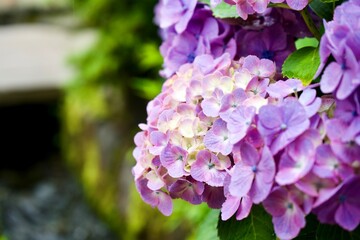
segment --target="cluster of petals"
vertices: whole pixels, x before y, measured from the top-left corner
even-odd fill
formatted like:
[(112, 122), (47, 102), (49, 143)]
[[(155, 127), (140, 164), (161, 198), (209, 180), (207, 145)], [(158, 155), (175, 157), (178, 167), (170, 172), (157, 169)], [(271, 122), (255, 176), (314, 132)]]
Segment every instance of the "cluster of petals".
[[(224, 2), (231, 5), (236, 5), (236, 8), (237, 12), (242, 19), (246, 20), (249, 17), (247, 16), (256, 13), (262, 14), (266, 12), (269, 3), (281, 3), (285, 2), (285, 0), (224, 0), (222, 1)], [(291, 9), (296, 10), (300, 10), (304, 9), (307, 5), (308, 4), (308, 0), (286, 0), (287, 1), (286, 2)], [(211, 5), (214, 7), (222, 2), (221, 0), (211, 0)]]
[[(212, 208), (221, 208), (221, 219), (226, 220), (234, 215), (240, 221), (248, 216), (253, 204), (262, 204), (267, 212), (272, 215), (275, 232), (280, 239), (293, 239), (305, 225), (305, 216), (311, 212), (316, 213), (322, 223), (335, 223), (348, 230), (353, 230), (360, 222), (360, 205), (357, 187), (360, 183), (360, 117), (355, 117), (360, 111), (360, 90), (353, 94), (351, 99), (345, 101), (322, 99), (317, 97), (315, 88), (304, 87), (298, 79), (275, 80), (276, 67), (274, 62), (251, 55), (236, 61), (232, 60), (230, 54), (226, 53), (216, 59), (209, 55), (201, 55), (195, 58), (194, 62), (182, 65), (175, 75), (165, 82), (161, 93), (147, 105), (148, 114), (147, 123), (140, 125), (142, 131), (135, 136), (135, 145), (134, 156), (137, 162), (133, 170), (137, 189), (145, 202), (157, 208), (166, 216), (172, 213), (172, 199), (180, 198), (194, 204), (205, 202)], [(335, 112), (333, 118), (328, 117), (329, 110)], [(207, 65), (201, 64), (205, 58)], [(337, 108), (333, 111), (334, 102)]]
[[(238, 59), (243, 56), (254, 55), (260, 58), (266, 58), (275, 62), (280, 73), (282, 64), (288, 55), (295, 50), (295, 39), (298, 37), (310, 36), (310, 34), (301, 18), (299, 13), (287, 9), (269, 8), (260, 1), (253, 3), (257, 6), (263, 5), (259, 11), (246, 20), (238, 19), (234, 22), (221, 21), (213, 16), (210, 6), (195, 0), (160, 0), (155, 9), (155, 21), (160, 28), (161, 34), (163, 41), (160, 51), (164, 59), (163, 69), (161, 75), (168, 78), (175, 74), (182, 64), (192, 63), (197, 56), (207, 54), (217, 58), (226, 53), (230, 54), (231, 59)], [(202, 64), (206, 65), (208, 64), (205, 60)]]
[(352, 0), (342, 4), (335, 9), (333, 21), (324, 22), (325, 29), (325, 33), (322, 38), (320, 44), (320, 49), (321, 65), (319, 70), (322, 70), (328, 60), (329, 56), (332, 55), (335, 60), (327, 65), (321, 79), (321, 90), (325, 93), (335, 93), (335, 97), (338, 99), (343, 100), (349, 97), (360, 85), (360, 68), (359, 64), (360, 60), (360, 50), (359, 46), (360, 42), (360, 26), (358, 23), (360, 20), (360, 1)]

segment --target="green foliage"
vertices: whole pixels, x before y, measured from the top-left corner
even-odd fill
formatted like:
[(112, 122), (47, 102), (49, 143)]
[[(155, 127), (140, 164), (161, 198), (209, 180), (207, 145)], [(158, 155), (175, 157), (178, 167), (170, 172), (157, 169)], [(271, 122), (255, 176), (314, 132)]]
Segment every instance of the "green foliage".
[(313, 79), (320, 64), (320, 59), (319, 52), (318, 48), (310, 47), (304, 47), (294, 52), (290, 55), (288, 57), (285, 61), (282, 67), (282, 74), (289, 78), (296, 78), (301, 80), (304, 85), (309, 85)]
[(226, 221), (222, 221), (219, 217), (218, 226), (218, 235), (221, 240), (275, 240), (276, 238), (273, 228), (273, 226), (270, 215), (266, 213), (262, 206), (254, 205), (249, 216), (247, 218), (240, 221), (237, 221), (235, 217), (233, 217)]
[[(134, 81), (139, 81), (139, 79), (146, 79), (144, 85), (154, 86), (159, 85), (163, 81), (157, 76), (163, 61), (158, 49), (160, 44), (160, 40), (157, 35), (157, 29), (153, 22), (153, 12), (148, 10), (154, 7), (156, 0), (142, 1), (133, 1), (127, 0), (121, 1), (111, 0), (107, 1), (99, 0), (74, 0), (73, 7), (75, 11), (81, 18), (85, 25), (97, 28), (99, 32), (97, 41), (91, 49), (86, 53), (72, 58), (72, 64), (79, 70), (75, 80), (78, 82), (110, 82), (122, 85), (126, 94), (131, 95), (134, 93), (139, 94), (144, 98), (149, 98), (149, 96), (154, 96), (154, 87), (148, 91), (145, 87), (141, 91), (137, 88), (138, 84), (133, 84)], [(152, 83), (148, 84), (151, 78)]]
[(8, 238), (4, 235), (0, 235), (0, 240), (8, 240)]
[(294, 240), (306, 240), (310, 239), (321, 240), (359, 240), (360, 238), (360, 227), (359, 227), (352, 232), (349, 232), (336, 225), (320, 224), (315, 215), (311, 214), (306, 217), (306, 226)]
[(312, 10), (320, 17), (323, 18), (328, 21), (332, 20), (334, 8), (335, 5), (333, 4), (334, 0), (313, 0), (309, 5)]
[(196, 232), (195, 233), (189, 240), (219, 240), (219, 238), (217, 235), (217, 225), (218, 219), (220, 212), (219, 210), (211, 210), (205, 217), (205, 218), (199, 226)]
[(360, 240), (360, 227), (351, 232), (349, 232), (345, 230), (338, 226), (331, 225), (319, 224), (317, 228), (316, 237), (316, 239), (323, 240), (321, 239), (332, 240)]
[(219, 4), (214, 8), (212, 8), (213, 14), (215, 17), (220, 18), (238, 18), (239, 16), (239, 15), (236, 10), (236, 6), (234, 5), (230, 5), (223, 2), (222, 2)]
[[(214, 16), (218, 18), (239, 18), (239, 14), (237, 13), (236, 6), (234, 5), (230, 5), (224, 2), (222, 2), (219, 4), (213, 8), (213, 7), (211, 8)], [(209, 5), (210, 5), (210, 0), (201, 0), (199, 1)]]
[(302, 38), (295, 41), (295, 43), (296, 49), (300, 49), (306, 47), (314, 47), (314, 48), (318, 47), (319, 43), (319, 42), (316, 38), (312, 38), (304, 37), (306, 38)]

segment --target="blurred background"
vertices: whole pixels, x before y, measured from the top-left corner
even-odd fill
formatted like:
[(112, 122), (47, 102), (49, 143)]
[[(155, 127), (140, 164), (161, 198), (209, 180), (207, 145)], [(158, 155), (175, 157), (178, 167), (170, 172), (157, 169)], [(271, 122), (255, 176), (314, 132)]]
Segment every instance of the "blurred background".
[(132, 156), (134, 134), (139, 130), (137, 124), (146, 121), (146, 103), (159, 92), (163, 80), (157, 75), (162, 63), (158, 49), (160, 42), (156, 28), (153, 24), (153, 10), (156, 0), (135, 1), (131, 0), (0, 0), (0, 240), (33, 240), (131, 239), (216, 239), (216, 223), (209, 216), (219, 213), (215, 211), (210, 212), (205, 205), (193, 206), (183, 201), (175, 201), (174, 212), (171, 217), (164, 217), (158, 211), (143, 203), (135, 189), (131, 169), (135, 162)]

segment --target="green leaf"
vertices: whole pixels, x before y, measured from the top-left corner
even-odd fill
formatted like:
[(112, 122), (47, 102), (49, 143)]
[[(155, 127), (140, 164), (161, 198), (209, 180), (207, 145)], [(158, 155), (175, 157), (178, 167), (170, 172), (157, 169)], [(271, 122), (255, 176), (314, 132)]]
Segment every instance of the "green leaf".
[(319, 41), (315, 38), (310, 38), (304, 37), (306, 38), (299, 39), (295, 41), (295, 43), (296, 49), (300, 49), (306, 47), (318, 47), (319, 43)]
[(218, 235), (221, 240), (275, 240), (276, 238), (273, 228), (273, 226), (270, 215), (266, 213), (264, 209), (260, 206), (254, 205), (249, 216), (247, 218), (240, 221), (237, 220), (233, 217), (226, 221), (222, 221), (219, 217), (218, 226)]
[(354, 231), (350, 232), (347, 231), (338, 226), (334, 225), (319, 224), (318, 229), (317, 227), (316, 239), (337, 240), (360, 240), (360, 227), (357, 227)]
[(204, 3), (205, 4), (210, 5), (210, 0), (199, 0), (200, 3)]
[(320, 58), (318, 48), (310, 47), (304, 47), (294, 52), (290, 55), (288, 57), (285, 61), (282, 67), (282, 74), (289, 78), (296, 78), (301, 80), (304, 85), (307, 85), (311, 83), (320, 64)]
[(219, 212), (221, 211), (217, 210), (211, 210), (203, 221), (199, 226), (197, 229), (198, 229), (192, 239), (197, 240), (219, 240), (218, 236), (217, 235), (217, 228), (216, 228), (218, 220)]
[(340, 0), (320, 0), (321, 2), (326, 3), (331, 3), (339, 1)]
[(302, 229), (298, 235), (294, 240), (303, 240), (316, 239), (317, 229), (319, 225), (320, 224), (315, 215), (311, 214), (306, 217), (306, 224), (305, 228)]
[(239, 14), (237, 13), (236, 6), (234, 5), (230, 5), (224, 2), (222, 2), (219, 4), (214, 8), (212, 8), (213, 13), (214, 17), (219, 18), (239, 18)]
[[(237, 13), (236, 6), (234, 5), (230, 5), (224, 2), (222, 2), (215, 7), (211, 7), (214, 17), (219, 18), (239, 18), (239, 14)], [(199, 2), (206, 4), (210, 6), (210, 0), (199, 0)]]
[[(332, 20), (334, 8), (334, 6), (332, 2), (326, 2), (326, 3), (321, 0), (313, 0), (309, 5), (312, 10), (320, 17), (323, 18), (328, 21)], [(331, 1), (329, 0), (324, 0), (327, 1)]]
[(306, 240), (310, 239), (325, 240), (360, 240), (360, 227), (351, 232), (349, 232), (336, 225), (320, 224), (315, 215), (311, 214), (306, 217), (306, 224), (305, 228), (300, 231), (299, 235), (293, 240)]

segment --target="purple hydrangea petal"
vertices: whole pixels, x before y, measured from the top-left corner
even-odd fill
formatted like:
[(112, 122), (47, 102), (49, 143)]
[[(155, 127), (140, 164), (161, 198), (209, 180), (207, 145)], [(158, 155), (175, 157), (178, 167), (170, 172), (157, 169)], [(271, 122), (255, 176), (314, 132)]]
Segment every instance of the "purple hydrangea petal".
[(341, 204), (335, 213), (335, 220), (340, 226), (349, 231), (352, 231), (359, 225), (360, 221), (360, 208), (359, 206), (355, 206), (348, 204)]
[(255, 175), (251, 166), (244, 165), (241, 161), (234, 166), (234, 173), (231, 178), (231, 182), (229, 186), (229, 190), (231, 195), (235, 196), (240, 197), (246, 196), (249, 191), (250, 191)]
[(204, 184), (200, 182), (192, 181), (193, 182), (183, 179), (179, 179), (174, 183), (170, 186), (169, 190), (171, 198), (181, 198), (193, 204), (198, 204), (202, 203), (202, 201), (201, 196), (204, 191)]
[(298, 10), (298, 11), (303, 9), (307, 6), (308, 2), (308, 0), (286, 0), (287, 3), (291, 9)]
[(210, 150), (214, 152), (219, 152), (224, 155), (228, 155), (232, 151), (233, 145), (230, 143), (228, 130), (227, 130), (226, 126), (226, 122), (220, 119), (219, 119), (214, 122), (213, 126), (206, 134), (204, 138), (204, 143), (206, 147)]
[(161, 164), (167, 169), (170, 176), (176, 178), (178, 178), (188, 174), (184, 169), (185, 164), (187, 160), (187, 151), (183, 149), (180, 147), (169, 144), (162, 150), (160, 157)]
[(327, 67), (324, 72), (322, 76), (320, 84), (321, 90), (322, 92), (327, 93), (333, 92), (339, 84), (343, 73), (341, 67), (338, 63), (334, 62), (331, 62)]
[(231, 196), (232, 195), (228, 196), (222, 206), (221, 213), (221, 218), (224, 222), (225, 221), (231, 218), (239, 208), (240, 204), (240, 199), (242, 198)]
[(208, 185), (205, 185), (205, 189), (202, 196), (202, 201), (207, 203), (210, 208), (216, 209), (220, 209), (225, 201), (224, 190), (222, 187), (212, 187)]
[(229, 120), (227, 123), (227, 129), (228, 129), (230, 133), (229, 137), (230, 141), (232, 144), (236, 144), (238, 142), (243, 138), (244, 138), (253, 120), (253, 118), (255, 114), (256, 109), (253, 107), (246, 107), (240, 106), (240, 107), (234, 110), (230, 115)]
[(272, 84), (271, 83), (267, 89), (267, 91), (271, 97), (278, 98), (282, 99), (283, 98), (295, 92), (300, 91), (303, 89), (303, 86), (300, 80), (296, 79), (289, 79), (285, 81), (281, 80), (280, 80)]
[(224, 171), (220, 171), (215, 168), (215, 161), (219, 161), (217, 158), (217, 156), (213, 154), (206, 150), (201, 150), (203, 151), (199, 151), (196, 157), (196, 161), (192, 164), (190, 173), (193, 178), (198, 181), (207, 183), (211, 186), (218, 187), (223, 186), (224, 180), (225, 177), (227, 173)]
[(153, 207), (157, 207), (161, 213), (167, 216), (171, 215), (173, 206), (172, 201), (169, 195), (166, 194), (166, 193), (159, 190), (157, 191), (153, 191), (147, 188), (147, 180), (145, 179), (139, 179), (136, 183), (136, 187), (141, 196), (144, 201)]
[(263, 201), (269, 194), (271, 190), (275, 173), (275, 163), (269, 149), (265, 146), (262, 152), (262, 155), (256, 170), (254, 183), (251, 188), (249, 192), (249, 195), (254, 203), (257, 204)]

